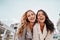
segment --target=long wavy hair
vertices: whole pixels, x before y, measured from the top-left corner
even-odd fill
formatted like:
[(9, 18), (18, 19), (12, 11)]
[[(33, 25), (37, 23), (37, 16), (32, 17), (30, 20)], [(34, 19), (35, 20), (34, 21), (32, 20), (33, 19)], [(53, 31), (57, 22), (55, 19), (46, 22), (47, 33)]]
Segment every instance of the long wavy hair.
[(27, 17), (27, 13), (31, 11), (32, 12), (35, 14), (34, 11), (30, 10), (29, 10), (27, 11), (26, 11), (22, 17), (21, 22), (21, 24), (18, 29), (17, 34), (22, 36), (24, 28), (26, 28), (29, 23), (29, 21)]
[[(44, 10), (40, 9), (41, 10), (38, 10), (36, 17), (37, 19), (38, 13), (39, 12), (41, 12), (39, 11), (43, 12), (43, 13), (45, 17), (46, 18), (44, 23), (46, 24), (47, 31), (50, 31), (50, 33), (54, 32), (54, 28), (55, 30), (54, 25), (52, 22), (49, 18), (47, 14)], [(38, 22), (38, 21), (37, 20), (37, 22)]]

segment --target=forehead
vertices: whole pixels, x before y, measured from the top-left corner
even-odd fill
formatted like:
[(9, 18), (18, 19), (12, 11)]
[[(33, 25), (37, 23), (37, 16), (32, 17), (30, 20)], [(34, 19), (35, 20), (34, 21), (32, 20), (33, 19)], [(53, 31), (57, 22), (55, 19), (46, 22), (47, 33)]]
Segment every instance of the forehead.
[(27, 11), (27, 15), (34, 14), (34, 12), (33, 11), (29, 11), (28, 13)]
[(45, 14), (41, 11), (39, 12), (37, 13), (39, 14)]

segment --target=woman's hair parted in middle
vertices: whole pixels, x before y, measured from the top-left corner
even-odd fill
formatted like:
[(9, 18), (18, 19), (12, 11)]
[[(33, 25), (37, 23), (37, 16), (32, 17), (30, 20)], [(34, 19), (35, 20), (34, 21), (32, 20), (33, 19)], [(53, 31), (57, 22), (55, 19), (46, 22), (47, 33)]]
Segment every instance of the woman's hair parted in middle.
[(43, 13), (45, 17), (46, 18), (44, 23), (46, 24), (47, 30), (48, 32), (50, 29), (50, 32), (53, 32), (55, 28), (54, 29), (54, 24), (52, 22), (49, 18), (47, 14), (44, 10), (40, 9), (41, 10), (38, 10), (36, 17), (37, 19), (38, 13), (39, 12), (41, 12), (39, 11), (43, 12)]

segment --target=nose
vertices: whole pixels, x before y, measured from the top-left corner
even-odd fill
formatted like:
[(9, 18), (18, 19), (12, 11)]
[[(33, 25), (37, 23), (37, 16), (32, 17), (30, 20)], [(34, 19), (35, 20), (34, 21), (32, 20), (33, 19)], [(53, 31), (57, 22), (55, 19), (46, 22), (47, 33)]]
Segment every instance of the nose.
[(33, 17), (31, 14), (31, 19)]
[(42, 15), (39, 16), (42, 17)]

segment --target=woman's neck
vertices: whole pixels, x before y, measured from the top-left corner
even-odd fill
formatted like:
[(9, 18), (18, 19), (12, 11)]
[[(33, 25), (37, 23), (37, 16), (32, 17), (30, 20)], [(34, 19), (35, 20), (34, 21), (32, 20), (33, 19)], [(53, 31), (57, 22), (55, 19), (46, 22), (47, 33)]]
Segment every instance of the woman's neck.
[(32, 23), (29, 23), (29, 27), (31, 30), (32, 32), (33, 30), (34, 23), (30, 22)]
[(30, 26), (33, 26), (35, 24), (32, 22), (30, 22)]
[(46, 23), (40, 23), (40, 27), (42, 34), (44, 29), (45, 24)]
[(44, 27), (45, 23), (40, 23), (40, 26), (43, 27)]

